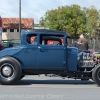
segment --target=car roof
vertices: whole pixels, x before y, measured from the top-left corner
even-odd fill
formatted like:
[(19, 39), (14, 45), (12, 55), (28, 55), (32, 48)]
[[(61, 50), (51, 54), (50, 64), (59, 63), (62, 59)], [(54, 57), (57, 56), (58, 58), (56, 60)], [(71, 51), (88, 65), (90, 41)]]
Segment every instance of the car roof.
[(50, 35), (48, 34), (57, 35), (64, 35), (68, 37), (69, 37), (71, 36), (67, 33), (63, 31), (54, 30), (44, 29), (28, 29), (26, 30), (25, 30), (27, 34), (37, 33), (38, 34), (46, 34)]

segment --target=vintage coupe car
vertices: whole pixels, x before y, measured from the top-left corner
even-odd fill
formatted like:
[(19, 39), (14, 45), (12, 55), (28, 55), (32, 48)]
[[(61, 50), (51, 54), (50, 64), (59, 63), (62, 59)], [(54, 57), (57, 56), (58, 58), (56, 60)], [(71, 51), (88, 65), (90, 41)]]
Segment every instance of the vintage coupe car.
[[(71, 36), (65, 32), (52, 30), (44, 29), (32, 29), (28, 30), (23, 30), (21, 33), (21, 44), (18, 46), (4, 49), (0, 51), (0, 83), (6, 85), (13, 84), (21, 79), (26, 75), (38, 75), (43, 74), (48, 75), (50, 74), (60, 76), (65, 78), (65, 77), (77, 79), (93, 79), (94, 82), (99, 86), (100, 86), (100, 65), (97, 58), (92, 54), (91, 55), (89, 51), (83, 51), (79, 53), (77, 48), (69, 46), (68, 45), (67, 39)], [(56, 41), (56, 43), (54, 43), (48, 44), (48, 41)], [(63, 38), (63, 42), (62, 44), (62, 40)]]

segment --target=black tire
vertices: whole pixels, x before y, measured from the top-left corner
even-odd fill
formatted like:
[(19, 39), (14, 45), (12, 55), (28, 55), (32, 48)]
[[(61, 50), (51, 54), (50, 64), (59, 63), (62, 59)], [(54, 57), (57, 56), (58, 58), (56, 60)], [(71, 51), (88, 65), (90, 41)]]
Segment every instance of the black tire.
[(13, 84), (19, 80), (22, 74), (22, 70), (20, 64), (15, 58), (11, 57), (4, 57), (0, 59), (0, 83), (4, 85), (9, 85)]
[(20, 80), (25, 77), (25, 75), (21, 75)]
[(92, 74), (92, 78), (95, 83), (99, 86), (100, 86), (100, 64), (99, 64), (93, 69)]

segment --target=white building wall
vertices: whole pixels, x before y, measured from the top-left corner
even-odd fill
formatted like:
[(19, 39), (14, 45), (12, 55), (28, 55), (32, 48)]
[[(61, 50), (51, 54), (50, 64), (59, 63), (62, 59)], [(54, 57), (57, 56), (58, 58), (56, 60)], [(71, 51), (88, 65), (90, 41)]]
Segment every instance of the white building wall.
[(7, 32), (2, 32), (2, 40), (15, 39), (20, 39), (20, 35), (18, 31), (17, 33), (17, 29), (14, 29), (14, 32), (10, 32), (10, 29), (7, 29)]

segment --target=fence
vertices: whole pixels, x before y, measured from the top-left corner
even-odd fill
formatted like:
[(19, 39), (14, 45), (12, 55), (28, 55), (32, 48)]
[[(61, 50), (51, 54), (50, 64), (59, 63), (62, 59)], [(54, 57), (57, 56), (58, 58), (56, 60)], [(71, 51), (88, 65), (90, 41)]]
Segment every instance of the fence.
[(5, 49), (6, 48), (15, 46), (20, 44), (20, 40), (18, 39), (12, 39), (10, 40), (2, 40), (4, 44)]

